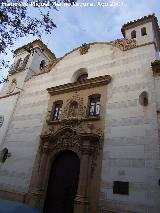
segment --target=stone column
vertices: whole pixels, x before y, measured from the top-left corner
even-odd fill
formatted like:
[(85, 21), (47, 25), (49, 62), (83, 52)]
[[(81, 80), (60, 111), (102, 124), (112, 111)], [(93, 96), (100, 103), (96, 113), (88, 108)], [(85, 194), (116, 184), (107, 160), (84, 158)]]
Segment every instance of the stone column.
[(88, 141), (83, 141), (83, 146), (81, 150), (82, 155), (81, 160), (80, 170), (79, 181), (77, 193), (77, 195), (75, 199), (74, 212), (75, 213), (88, 213), (88, 204), (89, 206), (88, 197), (89, 184), (88, 177), (89, 179), (89, 174), (90, 168), (89, 170), (90, 160), (90, 142)]
[(37, 208), (41, 209), (43, 205), (42, 203), (42, 199), (44, 191), (44, 184), (43, 184), (46, 167), (48, 158), (48, 143), (46, 143), (42, 146), (44, 147), (41, 147), (37, 156), (35, 169), (34, 169), (32, 177), (31, 184), (28, 196), (26, 203), (31, 206)]

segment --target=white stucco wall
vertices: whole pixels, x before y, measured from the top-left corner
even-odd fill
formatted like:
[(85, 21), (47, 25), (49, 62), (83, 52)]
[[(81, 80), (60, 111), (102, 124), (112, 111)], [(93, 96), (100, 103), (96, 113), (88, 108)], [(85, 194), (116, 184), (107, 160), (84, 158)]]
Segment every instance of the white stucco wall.
[[(109, 86), (106, 116), (106, 125), (104, 151), (102, 175), (102, 203), (106, 200), (104, 207), (104, 209), (113, 208), (116, 206), (121, 209), (126, 209), (135, 212), (159, 212), (158, 183), (158, 179), (157, 172), (160, 173), (156, 165), (158, 162), (158, 155), (159, 149), (157, 120), (155, 91), (154, 84), (154, 80), (152, 76), (152, 71), (150, 67), (151, 62), (155, 59), (153, 46), (144, 46), (146, 47), (131, 50), (125, 53), (126, 56), (123, 64), (120, 63), (118, 70), (112, 71), (113, 81)], [(129, 196), (113, 194), (113, 181), (129, 181)], [(139, 96), (143, 91), (147, 91), (149, 95), (149, 104), (146, 108), (139, 104)]]
[(4, 116), (4, 121), (2, 127), (0, 129), (0, 148), (4, 147), (3, 146), (4, 138), (8, 129), (8, 126), (11, 119), (18, 96), (19, 95), (15, 95), (11, 96), (7, 98), (0, 99), (0, 115)]

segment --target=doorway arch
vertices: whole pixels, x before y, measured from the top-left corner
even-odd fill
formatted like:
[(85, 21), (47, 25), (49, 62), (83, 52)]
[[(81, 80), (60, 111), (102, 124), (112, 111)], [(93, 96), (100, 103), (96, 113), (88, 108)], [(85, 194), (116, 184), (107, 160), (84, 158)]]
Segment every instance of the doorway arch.
[(76, 153), (72, 151), (64, 151), (60, 153), (59, 153), (53, 162), (51, 168), (50, 173), (47, 190), (46, 195), (43, 212), (46, 213), (73, 213), (74, 204), (74, 200), (76, 196), (78, 185), (80, 169), (80, 160)]

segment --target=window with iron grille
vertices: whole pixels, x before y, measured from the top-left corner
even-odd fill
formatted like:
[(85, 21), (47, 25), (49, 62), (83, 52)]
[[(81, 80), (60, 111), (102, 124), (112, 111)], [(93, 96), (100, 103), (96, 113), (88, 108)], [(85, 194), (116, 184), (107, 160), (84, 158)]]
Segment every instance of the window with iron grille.
[(57, 101), (56, 103), (55, 101), (54, 107), (54, 111), (52, 120), (60, 120), (60, 118), (62, 110), (62, 103), (63, 105), (62, 101)]
[(94, 96), (90, 96), (89, 99), (89, 115), (92, 116), (98, 116), (100, 113), (100, 96), (98, 95), (99, 96), (92, 95)]

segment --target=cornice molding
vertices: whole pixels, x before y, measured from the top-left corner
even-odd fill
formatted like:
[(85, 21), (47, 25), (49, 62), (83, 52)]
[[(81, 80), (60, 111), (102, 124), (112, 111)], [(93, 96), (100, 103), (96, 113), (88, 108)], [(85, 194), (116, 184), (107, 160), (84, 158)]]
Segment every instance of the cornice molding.
[(6, 98), (11, 96), (16, 95), (20, 93), (20, 91), (14, 93), (12, 93), (2, 96), (0, 96), (0, 99)]
[(79, 81), (72, 83), (70, 83), (62, 85), (49, 88), (47, 90), (50, 95), (55, 95), (59, 94), (66, 93), (74, 91), (77, 91), (85, 89), (92, 88), (104, 85), (107, 85), (111, 80), (111, 76), (109, 75), (104, 75), (106, 76), (101, 76), (93, 78), (88, 79), (84, 81)]
[[(117, 39), (109, 42), (95, 42), (84, 44), (86, 48), (87, 47), (88, 48), (87, 53), (89, 49), (90, 48), (95, 45), (110, 45), (119, 49), (122, 51), (129, 50), (127, 49), (131, 49), (133, 48), (133, 44), (134, 42), (135, 44), (135, 40), (131, 39), (119, 38), (121, 39)], [(65, 54), (63, 57), (59, 58), (59, 60), (57, 62), (61, 61), (64, 58), (75, 51), (79, 50), (80, 52), (80, 48), (81, 49), (83, 45), (80, 45), (82, 46), (73, 49)], [(118, 43), (119, 43), (119, 41), (123, 42), (123, 46), (124, 45), (127, 43), (125, 42), (130, 43), (132, 44), (131, 46), (128, 46), (128, 48), (124, 48), (120, 47)], [(134, 49), (135, 48), (138, 46), (134, 45)]]
[[(79, 119), (79, 122), (86, 121), (96, 121), (100, 120), (100, 116), (94, 116), (96, 117), (90, 116), (86, 116), (88, 117), (85, 117), (81, 119)], [(60, 120), (54, 121), (50, 119), (45, 121), (48, 123), (46, 124), (51, 125), (57, 125), (63, 123), (61, 122), (65, 122), (65, 120)], [(72, 118), (70, 119), (66, 119), (66, 121), (70, 120), (68, 121), (73, 121), (76, 119)]]
[[(149, 45), (153, 45), (152, 44), (156, 46), (155, 43), (156, 42), (148, 42), (143, 44), (137, 45), (135, 40), (133, 39), (126, 39), (122, 38), (124, 39), (119, 39), (109, 42), (98, 42), (90, 43), (88, 44), (91, 49), (91, 46), (99, 44), (102, 45), (112, 45), (112, 46), (117, 48), (121, 50), (122, 51), (126, 51), (141, 47)], [(50, 72), (52, 68), (53, 68), (62, 60), (68, 55), (75, 51), (79, 50), (81, 47), (77, 47), (79, 48), (76, 48), (67, 53), (62, 57), (57, 59), (50, 62), (51, 66), (47, 66), (46, 64), (46, 66), (42, 72), (37, 74), (32, 75), (34, 76), (37, 76), (42, 74)], [(86, 51), (85, 55), (87, 53)]]
[[(144, 44), (138, 45), (137, 45), (135, 40), (133, 39), (129, 39), (121, 38), (123, 39), (119, 39), (109, 42), (97, 42), (85, 44), (87, 47), (87, 49), (85, 49), (85, 52), (83, 52), (82, 56), (88, 52), (89, 48), (92, 48), (90, 47), (98, 44), (103, 45), (112, 45), (112, 46), (117, 48), (121, 50), (121, 51), (125, 51), (132, 50), (132, 49), (141, 47), (153, 44), (155, 45), (155, 42), (149, 42)], [(51, 60), (44, 68), (41, 72), (33, 75), (32, 77), (41, 75), (49, 72), (62, 60), (68, 55), (74, 52), (75, 51), (79, 50), (83, 47), (81, 46), (76, 48), (75, 48), (67, 53), (62, 57), (55, 59)]]

